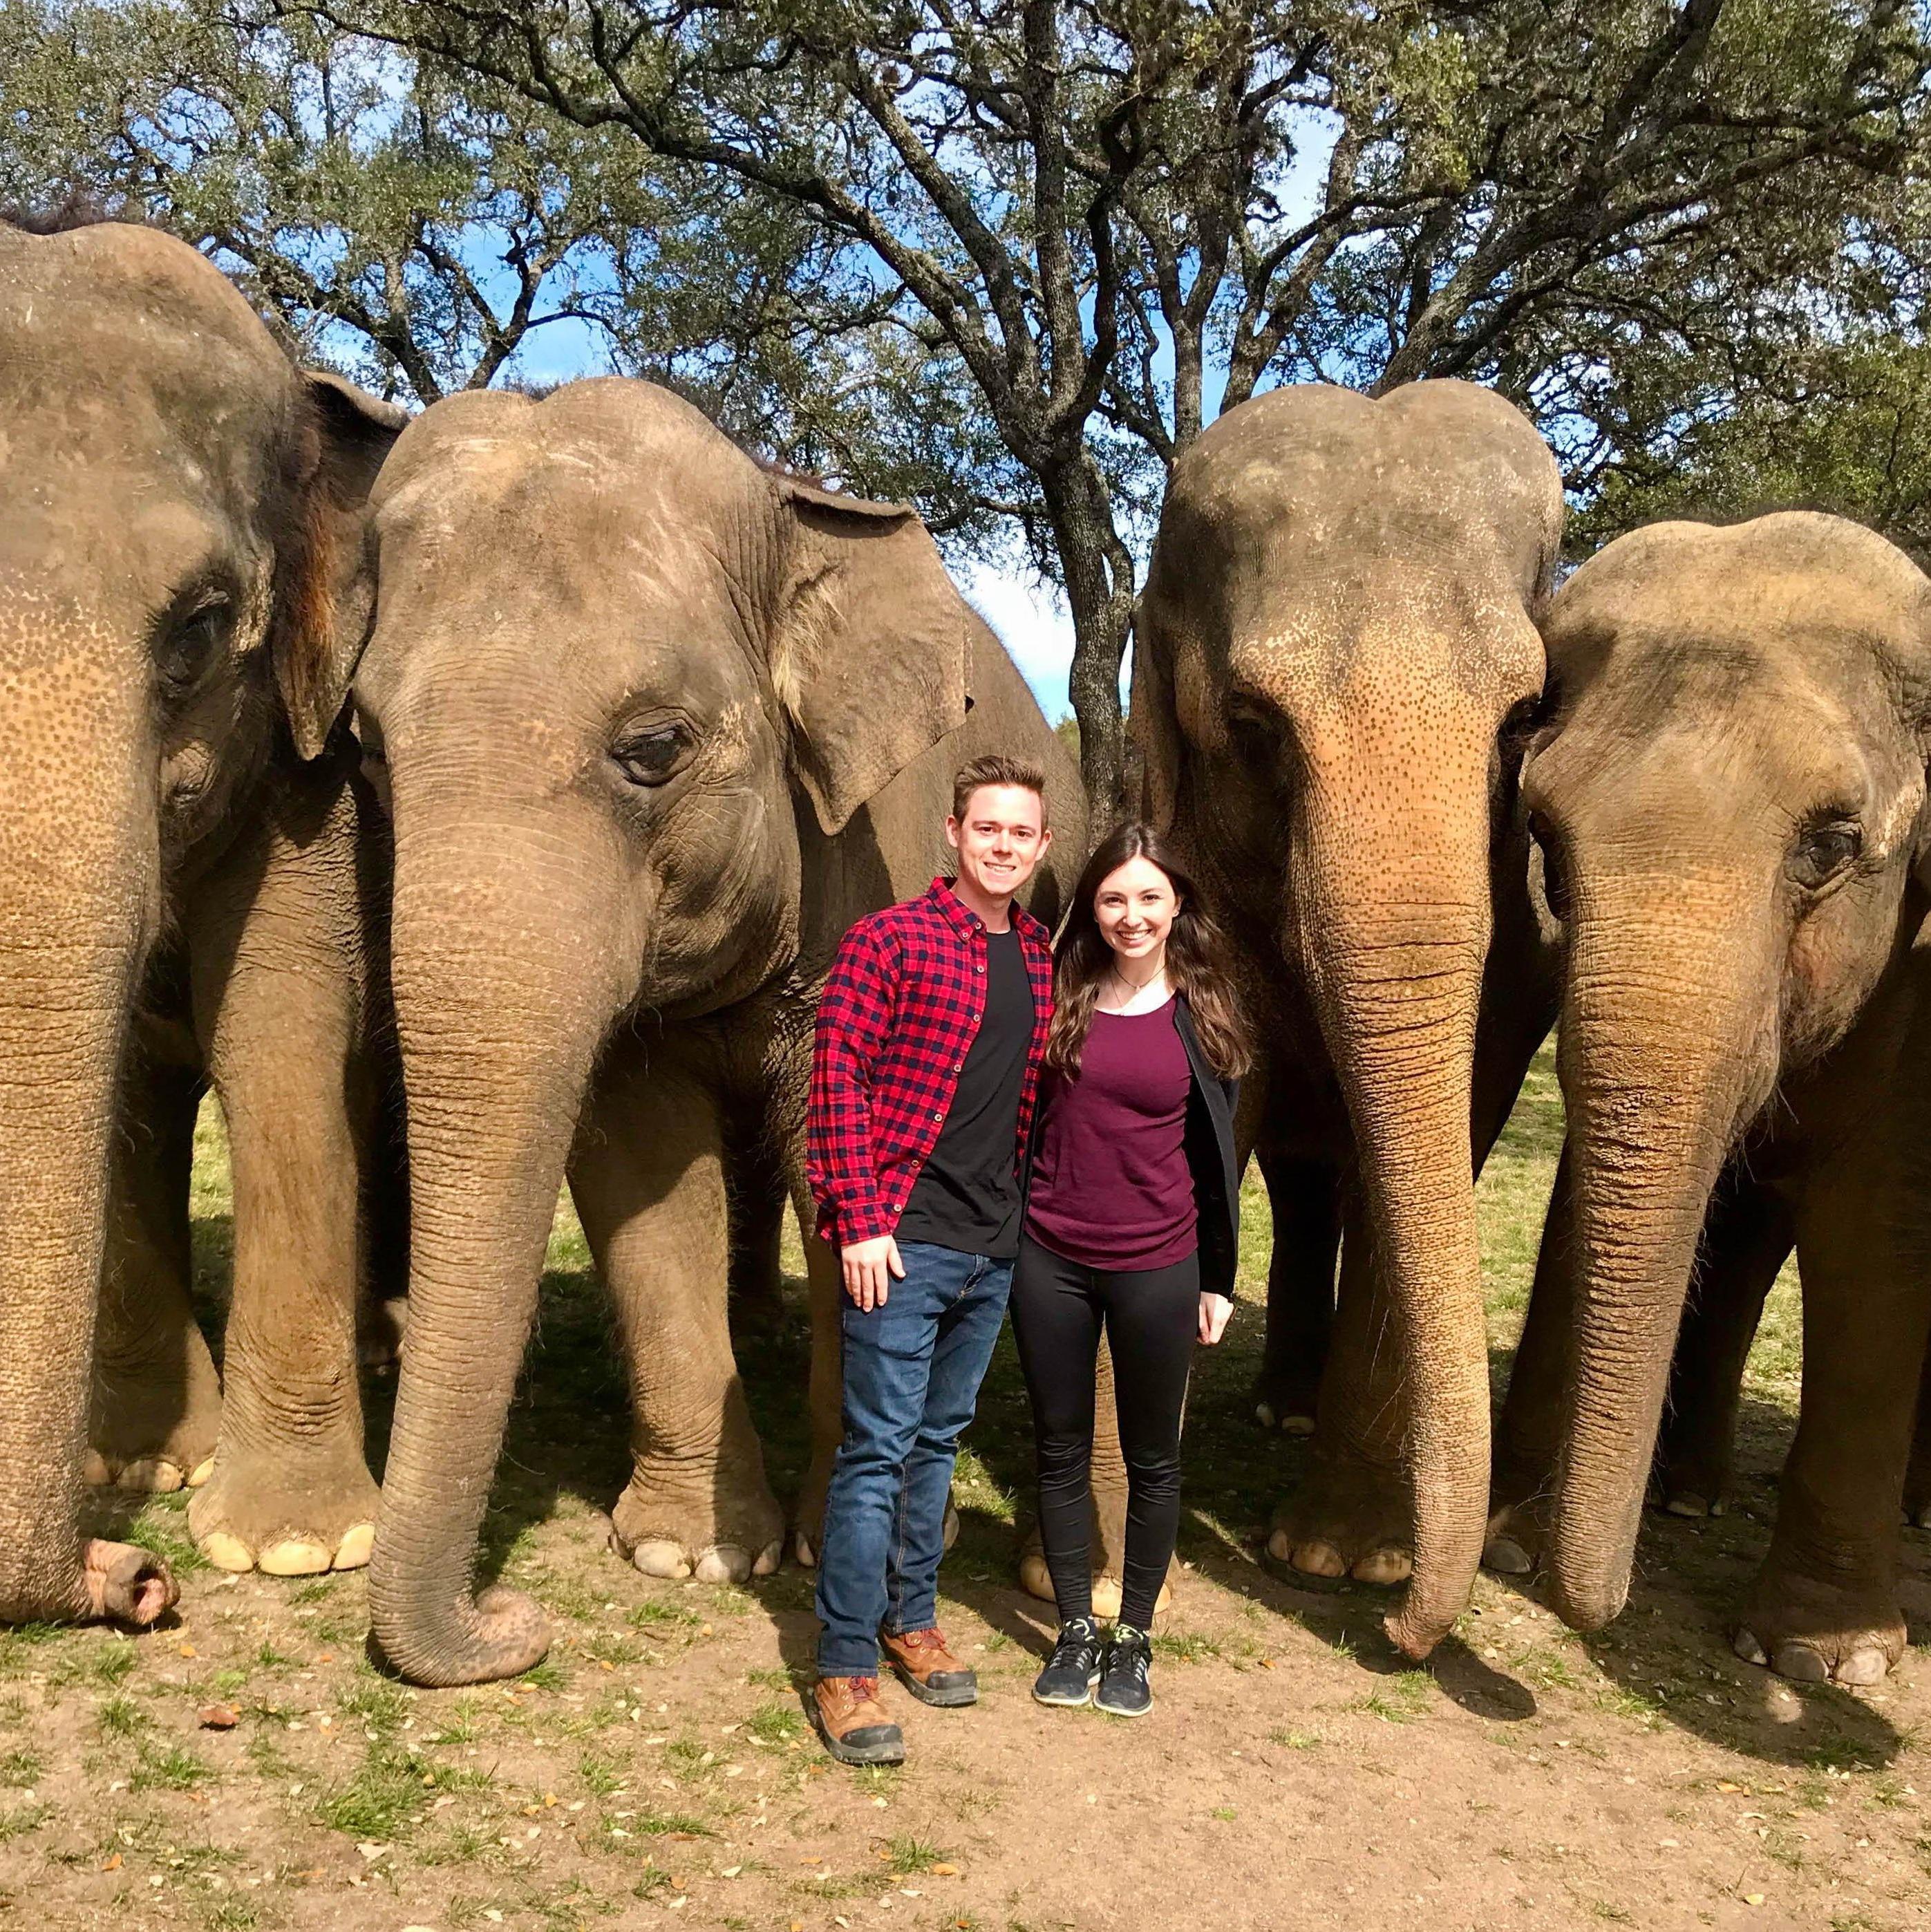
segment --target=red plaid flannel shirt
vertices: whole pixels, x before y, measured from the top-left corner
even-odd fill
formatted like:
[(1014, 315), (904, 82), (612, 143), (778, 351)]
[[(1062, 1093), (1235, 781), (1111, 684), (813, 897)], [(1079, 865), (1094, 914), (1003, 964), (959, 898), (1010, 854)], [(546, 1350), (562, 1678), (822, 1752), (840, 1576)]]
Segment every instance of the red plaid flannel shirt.
[[(984, 923), (952, 893), (949, 880), (935, 879), (925, 895), (865, 916), (849, 930), (835, 958), (817, 1010), (808, 1114), (808, 1173), (821, 1237), (840, 1246), (892, 1233), (917, 1177), (939, 1138), (964, 1062), (979, 1025), (985, 1004), (988, 948)], [(1051, 936), (1044, 926), (1015, 903), (1010, 911), (1031, 984), (1036, 1014), (1018, 1114), (1015, 1162), (1027, 1145), (1052, 1006)]]

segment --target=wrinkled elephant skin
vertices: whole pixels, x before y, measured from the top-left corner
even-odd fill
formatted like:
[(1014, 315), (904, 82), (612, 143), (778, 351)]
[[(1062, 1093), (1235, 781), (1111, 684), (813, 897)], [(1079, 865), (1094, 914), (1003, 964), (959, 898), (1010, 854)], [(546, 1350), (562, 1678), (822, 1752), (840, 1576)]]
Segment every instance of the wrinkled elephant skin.
[(1243, 1096), (1243, 1138), (1258, 1150), (1277, 1216), (1267, 1362), (1257, 1403), (1272, 1422), (1306, 1426), (1310, 1365), (1324, 1342), (1338, 1238), (1343, 1264), (1309, 1479), (1276, 1518), (1273, 1553), (1315, 1574), (1411, 1583), (1390, 1630), (1411, 1654), (1424, 1655), (1459, 1613), (1478, 1562), (1487, 1487), (1488, 1389), (1472, 1180), (1549, 1016), (1513, 812), (1516, 719), (1541, 691), (1543, 659), (1535, 620), (1550, 591), (1563, 513), (1555, 463), (1528, 419), (1495, 394), (1459, 382), (1426, 382), (1375, 400), (1321, 384), (1276, 390), (1228, 412), (1177, 464), (1136, 627), (1134, 717), (1144, 756), (1148, 813), (1181, 839), (1241, 947), (1264, 1058)]
[[(1594, 1629), (1619, 1610), (1693, 1260), (1699, 1285), (1676, 1399), (1693, 1415), (1705, 1399), (1730, 1400), (1765, 1288), (1794, 1242), (1807, 1305), (1802, 1409), (1768, 1556), (1744, 1607), (1738, 1652), (1799, 1679), (1868, 1684), (1895, 1662), (1904, 1640), (1897, 1582), (1900, 1507), (1931, 1300), (1918, 1259), (1927, 1236), (1931, 957), (1918, 942), (1925, 910), (1925, 747), (1931, 714), (1931, 581), (1883, 538), (1839, 518), (1791, 512), (1731, 527), (1660, 524), (1609, 545), (1564, 585), (1547, 620), (1551, 707), (1530, 748), (1522, 780), (1565, 955), (1560, 1059), (1570, 1136), (1534, 1304), (1573, 1364), (1561, 1401), (1546, 1365), (1519, 1359), (1525, 1436), (1553, 1474), (1547, 1561), (1555, 1606), (1574, 1626)], [(1681, 1508), (1707, 1508), (1721, 1496), (1726, 1423), (1720, 1413), (1701, 1440), (1679, 1425), (1663, 1473)]]
[[(346, 541), (397, 416), (342, 383), (294, 369), (236, 292), (193, 249), (153, 231), (108, 223), (41, 236), (0, 225), (0, 1359), (11, 1365), (0, 1408), (0, 1617), (113, 1616), (148, 1622), (172, 1600), (172, 1584), (120, 1545), (82, 1544), (77, 1519), (83, 1475), (142, 1490), (198, 1481), (193, 1526), (266, 1561), (293, 1535), (325, 1546), (332, 1562), (373, 1517), (352, 1368), (331, 1356), (343, 1280), (353, 1297), (355, 1147), (343, 1112), (362, 1000), (361, 899), (346, 748), (327, 748), (348, 682), (352, 544)], [(187, 1300), (186, 1177), (194, 1102), (211, 1081), (229, 1114), (236, 1184), (236, 1264), (225, 1409)]]
[[(841, 497), (759, 468), (682, 400), (652, 386), (619, 379), (570, 384), (544, 399), (475, 394), (439, 402), (406, 430), (376, 486), (376, 618), (355, 690), (357, 729), (394, 823), (393, 982), (409, 1118), (412, 1246), (409, 1321), (370, 1587), (375, 1637), (406, 1676), (439, 1684), (514, 1674), (541, 1656), (547, 1635), (535, 1605), (502, 1589), (472, 1600), (469, 1574), (560, 1184), (566, 1175), (598, 1269), (616, 1303), (634, 1404), (633, 1474), (612, 1512), (615, 1546), (646, 1574), (739, 1581), (778, 1562), (784, 1532), (734, 1364), (727, 1318), (731, 1194), (764, 1192), (739, 1232), (739, 1273), (769, 1251), (773, 1181), (802, 1193), (805, 1091), (815, 994), (843, 930), (862, 913), (927, 885), (957, 765), (995, 745), (1045, 760), (1066, 822), (1076, 782), (1009, 660), (946, 578), (930, 538), (910, 510)], [(809, 1544), (838, 1430), (837, 1280), (828, 1251), (812, 1240), (814, 1456), (799, 1519)]]

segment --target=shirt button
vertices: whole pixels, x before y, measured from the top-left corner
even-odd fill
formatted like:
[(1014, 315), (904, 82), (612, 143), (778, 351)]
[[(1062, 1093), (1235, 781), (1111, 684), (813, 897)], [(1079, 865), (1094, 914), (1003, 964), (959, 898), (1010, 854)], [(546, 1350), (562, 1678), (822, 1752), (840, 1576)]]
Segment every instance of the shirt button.
[(942, 1111), (934, 1111), (932, 1117), (934, 1122), (943, 1124), (944, 1115)]
[(980, 963), (976, 965), (976, 971), (982, 974), (985, 970), (985, 968), (983, 963)]
[(955, 1075), (962, 1072), (963, 1066), (963, 1062), (955, 1062), (953, 1069)]

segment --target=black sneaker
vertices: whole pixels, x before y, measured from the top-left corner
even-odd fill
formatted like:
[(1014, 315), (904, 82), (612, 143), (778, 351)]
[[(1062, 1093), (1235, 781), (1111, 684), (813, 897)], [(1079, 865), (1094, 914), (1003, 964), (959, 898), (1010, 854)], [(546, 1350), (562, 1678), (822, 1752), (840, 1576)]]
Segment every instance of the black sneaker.
[(1077, 1708), (1089, 1702), (1093, 1685), (1099, 1681), (1103, 1647), (1095, 1619), (1087, 1616), (1072, 1618), (1063, 1624), (1048, 1661), (1036, 1680), (1032, 1693), (1035, 1700), (1049, 1706)]
[(1094, 1707), (1112, 1714), (1132, 1718), (1147, 1714), (1153, 1702), (1150, 1687), (1150, 1640), (1147, 1634), (1124, 1623), (1118, 1623), (1106, 1647), (1100, 1680), (1092, 1700)]

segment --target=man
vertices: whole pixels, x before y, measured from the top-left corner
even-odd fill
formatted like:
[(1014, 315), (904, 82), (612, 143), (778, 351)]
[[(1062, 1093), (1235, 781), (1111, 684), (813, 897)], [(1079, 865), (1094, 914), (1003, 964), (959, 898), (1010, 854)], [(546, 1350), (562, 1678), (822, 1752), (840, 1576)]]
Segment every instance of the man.
[(976, 1676), (950, 1652), (936, 1622), (937, 1576), (958, 1438), (971, 1417), (1005, 1310), (1019, 1234), (1021, 1166), (1051, 1011), (1051, 958), (1047, 930), (1014, 902), (1051, 844), (1041, 770), (1018, 758), (976, 759), (958, 773), (945, 837), (958, 856), (957, 876), (856, 923), (842, 943), (821, 999), (816, 1031), (808, 1118), (808, 1165), (820, 1236), (836, 1246), (843, 1278), (844, 1435), (831, 1479), (820, 1547), (816, 1603), (822, 1627), (811, 1714), (832, 1756), (853, 1765), (902, 1762), (903, 1736), (877, 1698), (880, 1645), (906, 1688), (925, 1703), (951, 1707), (976, 1701)]

